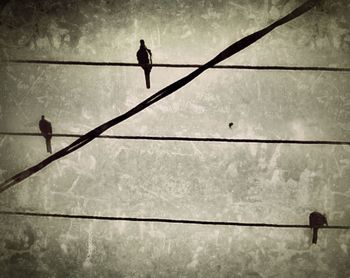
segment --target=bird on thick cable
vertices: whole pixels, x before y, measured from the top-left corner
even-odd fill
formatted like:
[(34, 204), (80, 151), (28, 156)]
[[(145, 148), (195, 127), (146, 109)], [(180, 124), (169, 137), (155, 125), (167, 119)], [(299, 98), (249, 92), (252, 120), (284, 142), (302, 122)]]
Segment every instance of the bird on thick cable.
[(52, 135), (52, 127), (51, 122), (50, 122), (46, 120), (44, 115), (42, 115), (41, 119), (39, 122), (39, 128), (43, 137), (44, 137), (46, 141), (46, 145), (47, 151), (48, 153), (52, 153), (51, 141)]
[(139, 65), (143, 68), (145, 76), (147, 90), (148, 89), (150, 88), (150, 74), (152, 67), (152, 54), (151, 50), (147, 48), (143, 39), (141, 39), (140, 42), (140, 47), (138, 51), (137, 52), (137, 58)]

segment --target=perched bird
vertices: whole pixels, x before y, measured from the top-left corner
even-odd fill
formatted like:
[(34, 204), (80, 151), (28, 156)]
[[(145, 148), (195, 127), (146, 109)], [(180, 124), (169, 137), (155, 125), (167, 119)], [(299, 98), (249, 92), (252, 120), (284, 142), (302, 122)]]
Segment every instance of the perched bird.
[(318, 232), (318, 228), (319, 228), (325, 225), (328, 226), (328, 222), (327, 221), (326, 216), (318, 212), (312, 212), (309, 216), (309, 224), (312, 229), (313, 229), (313, 234), (312, 243), (315, 244), (317, 243)]
[(143, 68), (145, 76), (146, 84), (146, 86), (149, 90), (150, 86), (150, 74), (152, 67), (152, 55), (151, 50), (146, 47), (143, 39), (141, 39), (140, 42), (140, 47), (138, 51), (137, 52), (137, 58), (139, 65)]
[(45, 138), (46, 142), (47, 152), (52, 153), (51, 143), (52, 133), (52, 126), (50, 122), (45, 119), (44, 115), (42, 115), (41, 119), (39, 122), (39, 128), (43, 137)]

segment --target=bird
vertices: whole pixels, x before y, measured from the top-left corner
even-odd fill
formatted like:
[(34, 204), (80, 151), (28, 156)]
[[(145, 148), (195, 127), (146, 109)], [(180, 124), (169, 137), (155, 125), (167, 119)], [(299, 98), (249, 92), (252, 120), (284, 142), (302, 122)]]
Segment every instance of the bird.
[(146, 47), (145, 42), (142, 38), (140, 41), (140, 47), (136, 54), (138, 62), (139, 65), (143, 68), (145, 76), (147, 90), (148, 89), (150, 88), (150, 74), (152, 67), (152, 54), (151, 50)]
[(324, 225), (328, 226), (328, 224), (326, 216), (318, 212), (314, 211), (309, 216), (309, 225), (313, 230), (313, 235), (312, 242), (313, 244), (317, 244), (318, 230), (319, 228), (324, 226)]
[(42, 114), (41, 119), (39, 122), (39, 128), (43, 137), (44, 137), (46, 141), (46, 145), (47, 151), (48, 153), (52, 153), (51, 141), (52, 135), (52, 127), (51, 122), (50, 122), (46, 120), (44, 114), (43, 116)]
[(233, 128), (231, 127), (235, 124), (232, 122), (229, 123), (229, 128)]

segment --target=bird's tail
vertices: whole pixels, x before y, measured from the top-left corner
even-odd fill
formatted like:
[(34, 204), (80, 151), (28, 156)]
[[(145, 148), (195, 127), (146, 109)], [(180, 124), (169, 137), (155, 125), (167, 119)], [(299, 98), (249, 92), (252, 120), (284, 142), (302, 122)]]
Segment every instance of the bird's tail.
[(46, 142), (47, 152), (52, 154), (51, 139), (47, 138), (46, 137)]
[(146, 85), (147, 89), (150, 89), (150, 73), (145, 73)]
[(313, 228), (313, 235), (312, 242), (313, 244), (317, 244), (318, 230), (318, 228)]
[(143, 66), (145, 77), (146, 85), (147, 89), (150, 89), (150, 74), (152, 67), (152, 65), (148, 65), (150, 64)]

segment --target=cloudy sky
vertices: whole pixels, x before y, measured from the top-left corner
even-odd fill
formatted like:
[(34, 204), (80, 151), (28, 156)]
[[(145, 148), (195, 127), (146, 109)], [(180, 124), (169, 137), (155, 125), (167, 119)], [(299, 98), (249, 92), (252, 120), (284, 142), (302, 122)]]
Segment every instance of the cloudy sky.
[[(135, 217), (155, 217), (285, 224), (308, 224), (308, 214), (315, 210), (326, 213), (330, 225), (350, 225), (350, 193), (348, 184), (350, 176), (350, 146), (243, 144), (97, 139), (83, 148), (57, 162), (0, 195), (0, 210)], [(320, 230), (318, 244), (311, 246), (311, 231), (307, 229), (286, 230), (237, 227), (212, 227), (184, 225), (94, 221), (0, 216), (0, 266), (6, 277), (323, 277), (346, 277), (350, 275), (350, 233), (345, 230)], [(159, 1), (22, 1), (0, 1), (0, 56), (2, 60), (29, 59), (122, 62), (135, 63), (141, 37), (152, 51), (154, 63), (204, 63), (235, 41), (267, 25), (300, 5), (303, 0)], [(107, 132), (116, 135), (172, 136), (350, 141), (350, 81), (348, 72), (302, 71), (268, 71), (211, 69), (177, 92)], [(54, 133), (68, 133), (81, 134), (128, 110), (147, 97), (192, 71), (188, 68), (153, 68), (151, 75), (151, 90), (146, 89), (142, 70), (137, 67), (108, 67), (18, 64), (3, 62), (0, 66), (0, 132), (38, 132), (38, 122), (43, 114), (52, 122)], [(299, 18), (277, 29), (253, 45), (223, 62), (230, 65), (271, 65), (326, 67), (350, 67), (350, 5), (347, 0), (326, 1)], [(0, 136), (0, 179), (4, 180), (47, 157), (43, 137)], [(54, 137), (52, 143), (55, 152), (75, 139)]]

